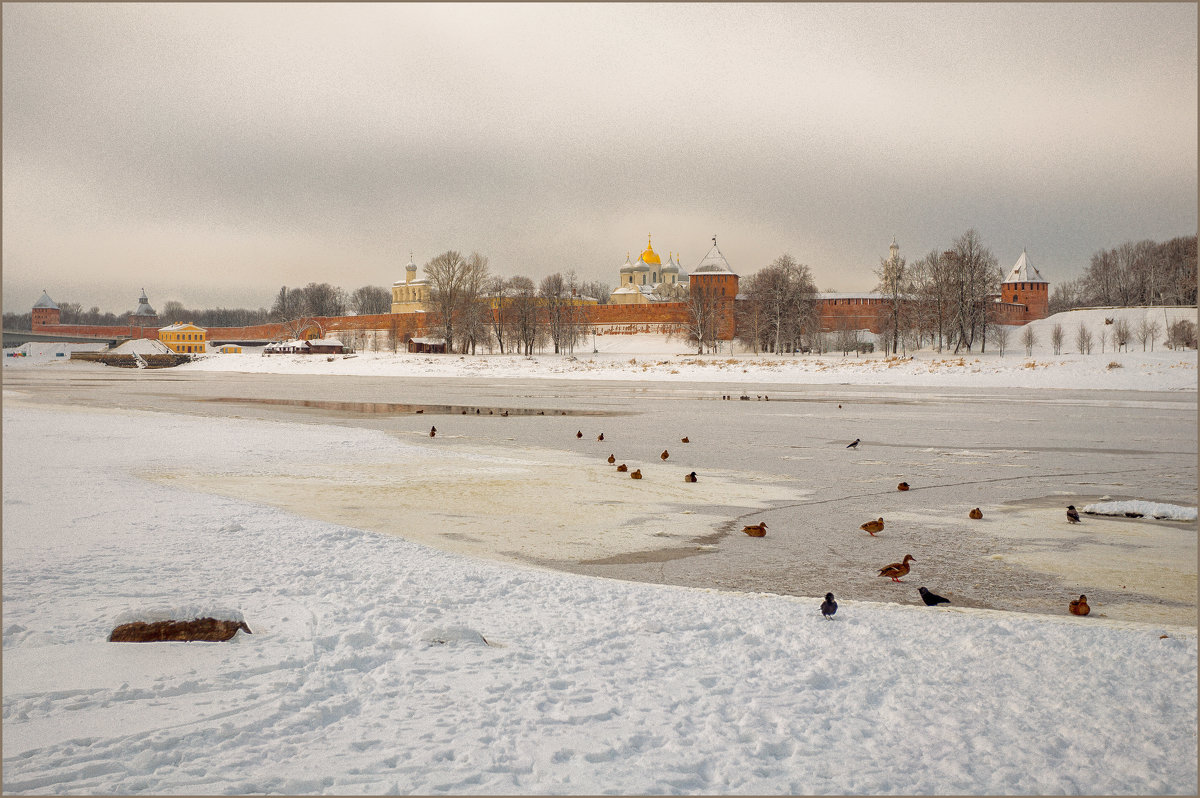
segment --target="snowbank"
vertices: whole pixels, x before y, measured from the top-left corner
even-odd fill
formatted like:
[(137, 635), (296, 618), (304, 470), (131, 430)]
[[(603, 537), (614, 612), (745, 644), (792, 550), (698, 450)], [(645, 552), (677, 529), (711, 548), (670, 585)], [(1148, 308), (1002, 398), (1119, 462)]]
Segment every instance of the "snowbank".
[(130, 339), (108, 351), (112, 354), (171, 354), (173, 350), (165, 344), (160, 341), (153, 339)]
[(1184, 507), (1170, 504), (1135, 500), (1097, 503), (1087, 505), (1082, 508), (1083, 513), (1102, 515), (1123, 516), (1134, 514), (1138, 516), (1181, 521), (1197, 521), (1197, 507)]
[(742, 386), (778, 384), (850, 384), (940, 387), (990, 387), (1162, 391), (1195, 391), (1197, 387), (1197, 352), (1168, 352), (1024, 357), (1011, 354), (953, 355), (921, 352), (910, 358), (886, 358), (879, 355), (845, 358), (840, 355), (761, 356), (631, 355), (627, 353), (570, 357), (546, 355), (529, 358), (516, 355), (439, 355), (365, 352), (353, 358), (326, 359), (307, 355), (231, 355), (180, 365), (183, 370), (366, 376), (433, 376), (508, 379), (600, 379), (604, 380), (721, 382)]

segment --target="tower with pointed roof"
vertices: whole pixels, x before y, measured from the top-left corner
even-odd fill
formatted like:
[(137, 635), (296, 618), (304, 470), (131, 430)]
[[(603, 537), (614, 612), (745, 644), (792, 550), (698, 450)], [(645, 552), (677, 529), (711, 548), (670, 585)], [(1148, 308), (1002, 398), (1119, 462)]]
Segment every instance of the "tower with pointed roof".
[(129, 314), (129, 323), (131, 326), (144, 327), (151, 327), (156, 329), (160, 326), (160, 322), (156, 312), (150, 305), (143, 287), (137, 308)]
[(1012, 303), (1025, 305), (1025, 322), (1046, 318), (1049, 314), (1048, 305), (1049, 283), (1044, 279), (1030, 261), (1024, 248), (1022, 254), (1004, 279), (1000, 287), (1000, 299), (1002, 303)]
[(36, 331), (45, 326), (55, 326), (60, 324), (61, 310), (48, 295), (45, 290), (42, 295), (32, 308), (31, 325), (32, 330)]
[(733, 309), (738, 290), (739, 276), (734, 273), (725, 257), (717, 247), (716, 236), (712, 236), (712, 247), (689, 276), (689, 295), (694, 296), (701, 296), (713, 298), (719, 307), (718, 338), (722, 340), (733, 339), (735, 323)]

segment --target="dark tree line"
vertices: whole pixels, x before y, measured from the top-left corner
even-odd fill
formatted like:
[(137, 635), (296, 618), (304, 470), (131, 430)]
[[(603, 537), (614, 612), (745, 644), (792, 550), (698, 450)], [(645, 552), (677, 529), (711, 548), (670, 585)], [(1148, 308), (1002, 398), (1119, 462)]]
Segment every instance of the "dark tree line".
[(1197, 303), (1197, 236), (1176, 237), (1163, 243), (1146, 240), (1138, 242), (1126, 242), (1114, 248), (1096, 251), (1084, 274), (1077, 279), (1055, 285), (1050, 298), (1050, 312), (1055, 313), (1079, 307), (1111, 306), (1192, 305)]

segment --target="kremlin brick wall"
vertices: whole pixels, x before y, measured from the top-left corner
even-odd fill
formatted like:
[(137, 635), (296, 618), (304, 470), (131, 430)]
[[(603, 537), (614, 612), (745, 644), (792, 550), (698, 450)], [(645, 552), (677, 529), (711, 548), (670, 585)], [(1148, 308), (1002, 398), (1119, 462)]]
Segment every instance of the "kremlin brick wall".
[[(437, 314), (424, 312), (394, 313), (357, 316), (313, 317), (304, 331), (278, 323), (239, 327), (208, 327), (206, 337), (209, 342), (234, 341), (277, 341), (292, 338), (297, 331), (304, 337), (336, 337), (341, 333), (377, 330), (386, 333), (394, 330), (399, 340), (430, 335), (437, 321)], [(588, 322), (602, 334), (683, 333), (689, 321), (689, 306), (683, 302), (644, 304), (583, 306)], [(884, 300), (876, 298), (820, 299), (822, 332), (834, 332), (841, 329), (864, 329), (876, 334), (882, 333), (886, 310)], [(158, 328), (135, 325), (98, 326), (57, 324), (57, 310), (34, 317), (32, 331), (100, 338), (158, 339)], [(1020, 325), (1046, 316), (1046, 309), (1013, 302), (998, 302), (992, 305), (992, 323)], [(720, 332), (721, 340), (731, 340), (736, 332), (731, 300), (726, 300), (727, 306)]]

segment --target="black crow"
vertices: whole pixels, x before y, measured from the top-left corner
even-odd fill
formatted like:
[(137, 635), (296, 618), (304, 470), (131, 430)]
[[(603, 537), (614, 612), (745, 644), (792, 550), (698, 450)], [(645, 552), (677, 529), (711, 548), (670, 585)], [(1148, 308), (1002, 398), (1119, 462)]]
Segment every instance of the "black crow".
[(821, 606), (821, 612), (826, 619), (832, 619), (832, 616), (837, 612), (837, 604), (832, 593), (827, 593), (824, 601)]
[(941, 603), (949, 603), (949, 600), (941, 596), (934, 594), (924, 587), (918, 589), (922, 599), (927, 606), (935, 606)]
[(1069, 505), (1066, 512), (1069, 523), (1080, 523), (1080, 516), (1074, 505)]

